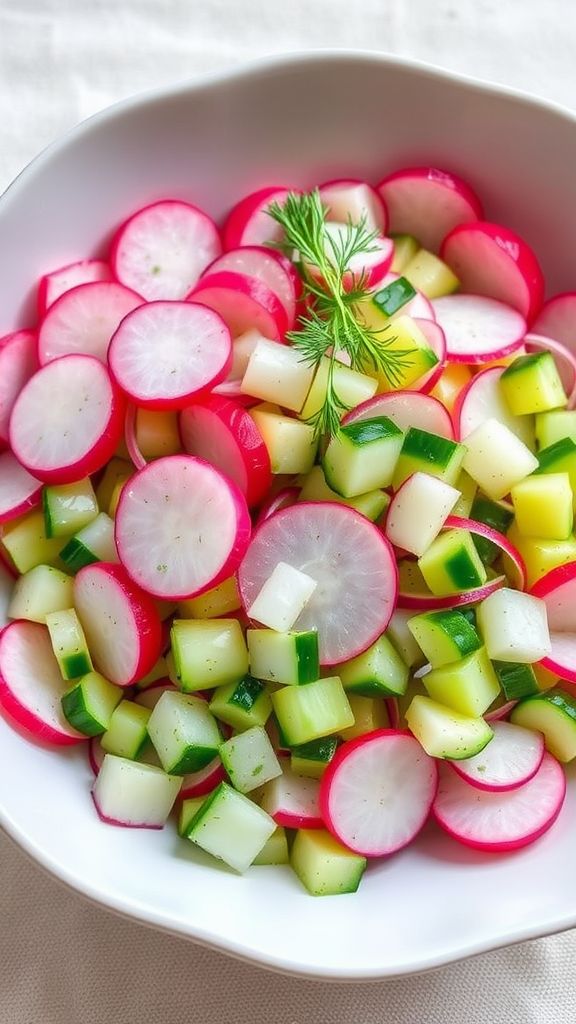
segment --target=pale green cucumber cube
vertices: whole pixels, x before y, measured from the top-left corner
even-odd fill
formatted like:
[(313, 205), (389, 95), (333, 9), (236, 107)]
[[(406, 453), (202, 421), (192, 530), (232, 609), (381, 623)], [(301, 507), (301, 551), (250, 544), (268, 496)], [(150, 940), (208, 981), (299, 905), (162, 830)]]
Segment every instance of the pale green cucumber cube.
[(405, 691), (409, 675), (409, 669), (387, 636), (383, 634), (377, 641), (361, 654), (337, 667), (345, 691), (368, 697), (397, 696)]
[(286, 832), (283, 827), (277, 827), (253, 861), (253, 865), (275, 865), (288, 864), (290, 859)]
[(452, 529), (444, 532), (436, 538), (427, 550), (418, 560), (418, 566), (426, 584), (432, 593), (438, 596), (447, 596), (481, 586), (487, 581), (486, 570), (478, 554), (471, 535), (468, 531), (461, 529)]
[(113, 712), (122, 699), (123, 689), (114, 685), (97, 672), (92, 671), (78, 680), (73, 686), (64, 693), (61, 699), (62, 709), (67, 721), (77, 730), (88, 736), (93, 736), (104, 732), (109, 728)]
[(401, 276), (391, 282), (373, 295), (372, 300), (383, 314), (388, 317), (391, 317), (397, 313), (409, 302), (416, 296), (416, 290), (406, 277)]
[(77, 678), (90, 672), (93, 667), (84, 632), (76, 612), (72, 607), (67, 609), (48, 613), (45, 619), (55, 656), (58, 662), (63, 678), (68, 680)]
[(505, 424), (494, 418), (488, 418), (466, 436), (465, 443), (467, 449), (463, 462), (463, 467), (485, 493), (494, 500), (499, 500), (509, 493), (510, 489), (538, 468), (538, 460), (526, 445)]
[(507, 701), (515, 700), (521, 700), (526, 697), (539, 694), (541, 690), (532, 665), (494, 660), (493, 666)]
[(332, 501), (339, 504), (343, 504), (355, 509), (374, 522), (380, 518), (389, 506), (390, 499), (384, 490), (377, 489), (354, 497), (346, 498), (330, 488), (326, 481), (322, 467), (317, 465), (306, 475), (297, 501)]
[(453, 760), (465, 759), (479, 753), (493, 737), (492, 729), (483, 718), (466, 716), (433, 700), (429, 696), (415, 695), (405, 714), (408, 727), (427, 753), (431, 756)]
[(101, 561), (117, 563), (119, 561), (114, 538), (114, 521), (107, 513), (101, 512), (87, 525), (71, 538), (67, 542), (60, 552), (60, 557), (70, 571), (75, 572), (86, 565)]
[(276, 824), (273, 819), (250, 799), (223, 782), (214, 791), (206, 800), (193, 819), (188, 828), (188, 838), (204, 850), (216, 858), (221, 860), (240, 873), (244, 872), (254, 861), (276, 829)]
[(178, 684), (184, 693), (213, 688), (240, 681), (248, 671), (248, 653), (241, 626), (237, 619), (213, 619), (201, 620), (175, 619), (171, 631), (171, 646)]
[(186, 798), (181, 803), (177, 827), (179, 836), (183, 838), (188, 838), (188, 832), (191, 824), (194, 818), (208, 797), (204, 794), (203, 796)]
[(462, 613), (455, 609), (424, 613), (410, 619), (407, 624), (410, 631), (433, 668), (438, 668), (461, 659), (482, 647), (482, 642), (475, 628)]
[(528, 594), (507, 588), (503, 588), (488, 596), (477, 608), (477, 620), (489, 657), (498, 660), (529, 664), (539, 661), (551, 652), (551, 646), (545, 601)]
[(327, 766), (333, 758), (336, 752), (338, 744), (338, 737), (328, 736), (300, 745), (291, 747), (291, 769), (294, 774), (309, 778), (320, 779)]
[(420, 648), (408, 627), (408, 622), (413, 616), (412, 612), (397, 608), (393, 613), (387, 628), (386, 634), (405, 663), (410, 668), (418, 667), (425, 662)]
[(463, 517), (468, 517), (475, 518), (471, 514), (471, 510), (477, 494), (478, 489), (475, 481), (462, 469), (456, 483), (456, 489), (461, 493), (452, 511), (452, 515)]
[(540, 352), (519, 356), (505, 369), (500, 378), (500, 386), (506, 402), (513, 415), (524, 415), (544, 412), (562, 407), (568, 402), (554, 357), (550, 351), (540, 351)]
[(436, 254), (424, 249), (420, 249), (403, 268), (403, 274), (412, 285), (430, 299), (434, 299), (451, 294), (458, 289), (460, 282), (449, 267)]
[(432, 699), (464, 715), (474, 718), (483, 715), (500, 693), (499, 681), (489, 659), (485, 648), (482, 647), (463, 659), (433, 670), (423, 677), (424, 687)]
[(121, 700), (112, 713), (108, 727), (101, 737), (101, 745), (106, 752), (121, 757), (133, 760), (138, 758), (148, 739), (147, 725), (151, 716), (150, 709), (128, 700)]
[(172, 691), (165, 691), (151, 713), (148, 723), (148, 733), (165, 771), (177, 775), (183, 775), (197, 771), (209, 764), (217, 755), (222, 740), (217, 723), (210, 710), (206, 701), (199, 697)]
[(394, 243), (394, 254), (391, 269), (392, 273), (402, 274), (404, 268), (408, 263), (416, 254), (420, 247), (419, 242), (413, 236), (406, 234), (393, 234), (392, 236)]
[(210, 702), (210, 710), (215, 717), (229, 725), (237, 731), (242, 731), (251, 727), (264, 725), (272, 711), (272, 706), (270, 696), (262, 682), (250, 675), (246, 675), (239, 683), (233, 683), (217, 689)]
[(22, 574), (41, 564), (60, 566), (59, 554), (62, 543), (61, 538), (47, 538), (45, 531), (44, 517), (42, 511), (33, 511), (18, 519), (8, 523), (3, 528), (1, 542), (3, 547), (17, 571)]
[(537, 458), (538, 464), (534, 471), (535, 474), (568, 473), (573, 494), (575, 512), (576, 510), (576, 442), (569, 437), (565, 437), (539, 452)]
[(543, 734), (547, 750), (561, 762), (566, 763), (576, 758), (576, 698), (557, 687), (537, 697), (530, 697), (517, 704), (509, 717), (513, 723)]
[[(345, 409), (352, 409), (375, 395), (378, 387), (378, 383), (375, 377), (351, 368), (335, 360), (333, 364), (332, 377), (333, 388), (340, 401)], [(301, 420), (311, 420), (320, 410), (324, 404), (327, 392), (330, 364), (330, 358), (323, 356), (319, 364), (310, 391), (300, 414)]]
[(249, 792), (282, 774), (282, 769), (266, 731), (260, 726), (255, 726), (223, 742), (219, 749), (220, 757), (234, 788), (243, 793)]
[(250, 356), (241, 384), (241, 391), (266, 402), (277, 403), (283, 408), (299, 412), (303, 406), (311, 386), (315, 368), (304, 359), (296, 347), (284, 345), (280, 346), (275, 342), (261, 337), (257, 342)]
[(64, 537), (76, 533), (97, 517), (99, 509), (96, 496), (89, 477), (73, 483), (45, 486), (42, 493), (46, 537)]
[(290, 862), (295, 873), (309, 893), (316, 896), (356, 893), (367, 864), (366, 859), (343, 846), (329, 833), (322, 829), (307, 830), (301, 829), (297, 832), (292, 848)]
[(7, 610), (8, 617), (14, 619), (23, 619), (45, 624), (47, 614), (67, 610), (73, 605), (73, 578), (50, 565), (37, 565), (16, 580)]
[(387, 487), (391, 482), (403, 442), (403, 432), (387, 417), (383, 416), (368, 420), (358, 421), (341, 428), (337, 435), (332, 437), (323, 459), (323, 467), (327, 483), (333, 489), (345, 497), (354, 497), (375, 489)]
[(182, 784), (182, 779), (168, 775), (160, 768), (107, 753), (93, 787), (94, 798), (100, 814), (114, 822), (142, 827), (161, 828), (166, 822)]
[(279, 633), (273, 630), (262, 630), (248, 629), (246, 634), (251, 674), (258, 679), (279, 683), (297, 685), (308, 684), (318, 679), (319, 672), (318, 636), (316, 631), (311, 631)]
[(535, 418), (535, 433), (539, 448), (544, 449), (565, 438), (576, 442), (576, 411), (556, 410), (537, 414)]
[(341, 681), (338, 677), (329, 677), (309, 683), (305, 686), (285, 686), (271, 695), (272, 704), (282, 730), (290, 746), (306, 743), (318, 738), (336, 733), (354, 724), (354, 717)]
[(449, 439), (412, 427), (406, 433), (396, 467), (392, 483), (395, 490), (413, 473), (420, 471), (436, 477), (453, 486), (457, 484), (466, 451), (466, 446)]
[(269, 454), (272, 472), (276, 474), (299, 474), (309, 472), (314, 463), (318, 446), (318, 442), (312, 424), (284, 415), (274, 407), (264, 406), (252, 407), (249, 411), (261, 435)]

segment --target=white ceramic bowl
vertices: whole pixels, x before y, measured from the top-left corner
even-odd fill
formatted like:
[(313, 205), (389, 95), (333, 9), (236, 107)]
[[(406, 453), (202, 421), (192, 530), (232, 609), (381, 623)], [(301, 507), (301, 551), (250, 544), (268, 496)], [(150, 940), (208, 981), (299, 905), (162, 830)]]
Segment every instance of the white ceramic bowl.
[[(274, 60), (193, 84), (122, 103), (86, 122), (30, 164), (0, 201), (0, 329), (26, 324), (32, 315), (35, 281), (42, 272), (90, 254), (104, 253), (110, 230), (128, 212), (149, 201), (168, 196), (191, 199), (219, 218), (242, 193), (268, 183), (307, 185), (338, 175), (377, 179), (397, 166), (427, 162), (460, 172), (483, 197), (489, 217), (519, 230), (536, 247), (552, 290), (575, 286), (574, 241), (576, 234), (576, 120), (567, 112), (525, 97), (403, 61), (373, 55), (324, 53)], [(371, 865), (356, 896), (314, 899), (307, 895), (288, 868), (259, 868), (240, 878), (218, 867), (168, 829), (159, 833), (112, 828), (99, 823), (88, 794), (92, 779), (83, 748), (54, 753), (30, 744), (0, 719), (0, 820), (7, 831), (43, 866), (84, 895), (122, 913), (272, 967), (314, 976), (361, 979), (415, 972), (505, 944), (576, 925), (576, 894), (569, 880), (576, 855), (576, 784), (570, 784), (566, 806), (553, 830), (532, 846), (514, 854), (491, 856), (467, 850), (429, 826), (410, 848), (389, 860)]]

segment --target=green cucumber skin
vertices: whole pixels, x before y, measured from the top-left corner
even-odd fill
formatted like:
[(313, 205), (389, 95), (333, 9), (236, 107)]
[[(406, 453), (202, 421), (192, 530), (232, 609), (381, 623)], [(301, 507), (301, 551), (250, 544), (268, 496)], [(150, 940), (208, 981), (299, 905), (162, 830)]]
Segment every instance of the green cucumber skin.
[(71, 572), (76, 572), (85, 566), (101, 560), (80, 541), (73, 536), (67, 543), (60, 553), (60, 557)]
[(42, 507), (44, 519), (45, 531), (46, 537), (50, 538), (54, 537), (52, 516), (51, 513), (47, 487), (42, 488)]
[(332, 759), (336, 751), (338, 744), (338, 738), (328, 736), (303, 744), (291, 747), (291, 753), (299, 758), (328, 764)]
[(550, 468), (554, 467), (559, 460), (566, 458), (574, 458), (576, 455), (576, 443), (569, 438), (563, 438), (539, 452), (537, 455), (539, 466), (534, 472), (536, 474), (547, 472)]
[(519, 356), (503, 371), (501, 379), (508, 379), (542, 362), (549, 362), (551, 357), (551, 353), (542, 351), (536, 353)]
[(237, 685), (227, 703), (247, 712), (250, 712), (257, 700), (265, 690), (264, 683), (247, 674)]
[(474, 566), (471, 562), (467, 554), (464, 550), (460, 550), (447, 558), (445, 565), (446, 571), (455, 586), (459, 590), (465, 590), (479, 586), (484, 582), (477, 572)]
[(73, 680), (89, 673), (93, 667), (87, 653), (83, 652), (73, 653), (62, 658), (61, 668), (67, 680)]
[(298, 670), (298, 685), (305, 685), (317, 680), (320, 673), (318, 639), (317, 633), (313, 632), (298, 634), (295, 639), (295, 652)]
[[(485, 497), (481, 496), (474, 499), (470, 513), (470, 518), (477, 522), (482, 523), (505, 534), (511, 524), (514, 517), (512, 512)], [(492, 565), (500, 553), (500, 549), (490, 540), (481, 536), (473, 535), (473, 541), (480, 557), (485, 566)]]
[(232, 788), (226, 782), (221, 782), (207, 797), (190, 821), (184, 833), (185, 837), (190, 839), (205, 815), (213, 804), (221, 795), (225, 791)]
[(402, 432), (387, 416), (382, 416), (367, 420), (352, 423), (342, 428), (340, 432), (343, 437), (347, 439), (355, 446), (360, 446), (391, 438), (398, 438), (402, 437)]
[(86, 705), (84, 695), (80, 686), (76, 686), (61, 697), (62, 712), (71, 726), (88, 737), (100, 735), (106, 731), (107, 726), (97, 721)]
[(428, 463), (445, 467), (460, 447), (459, 443), (416, 428), (410, 427), (406, 433), (402, 449), (402, 454), (417, 458)]
[(167, 774), (184, 775), (198, 771), (207, 766), (218, 755), (218, 749), (207, 747), (197, 747), (189, 745), (184, 751), (178, 761), (171, 765)]
[(507, 700), (520, 700), (524, 698), (538, 695), (540, 691), (530, 665), (509, 662), (493, 661), (492, 663)]
[(374, 295), (372, 300), (382, 313), (387, 316), (391, 316), (412, 299), (416, 295), (416, 291), (407, 278), (401, 276)]

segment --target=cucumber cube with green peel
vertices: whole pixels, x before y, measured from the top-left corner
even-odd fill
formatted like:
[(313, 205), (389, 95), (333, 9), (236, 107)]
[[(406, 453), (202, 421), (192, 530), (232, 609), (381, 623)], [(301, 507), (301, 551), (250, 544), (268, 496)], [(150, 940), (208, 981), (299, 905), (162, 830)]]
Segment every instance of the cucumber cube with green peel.
[(418, 566), (426, 584), (432, 593), (438, 596), (447, 596), (481, 586), (487, 581), (486, 570), (477, 552), (471, 534), (465, 529), (450, 529), (441, 534), (418, 560)]
[(338, 666), (339, 676), (346, 691), (366, 697), (397, 696), (405, 691), (409, 675), (409, 668), (400, 655), (386, 634), (382, 634), (365, 652)]
[(508, 701), (517, 701), (529, 696), (537, 695), (542, 691), (532, 665), (494, 660), (492, 664), (501, 685), (504, 695)]
[(500, 685), (484, 646), (459, 661), (450, 663), (433, 670), (423, 677), (424, 686), (431, 699), (464, 715), (474, 718), (482, 716), (500, 693)]
[(514, 522), (507, 532), (508, 538), (523, 558), (526, 571), (526, 584), (529, 589), (543, 576), (557, 566), (565, 564), (576, 560), (576, 538), (574, 534), (565, 540), (555, 540), (543, 538), (526, 537), (521, 535)]
[(207, 798), (206, 795), (197, 797), (193, 797), (185, 799), (181, 803), (177, 829), (180, 837), (184, 838), (188, 838), (188, 831), (192, 821), (200, 809)]
[(237, 619), (222, 619), (199, 620), (175, 619), (171, 631), (171, 646), (178, 683), (183, 692), (190, 692), (213, 688), (239, 681), (248, 673), (248, 653), (241, 626)]
[(337, 841), (330, 833), (322, 829), (298, 829), (291, 851), (290, 863), (295, 873), (309, 893), (316, 896), (356, 893), (367, 864), (366, 858), (350, 850)]
[(396, 609), (393, 613), (386, 631), (386, 635), (391, 641), (395, 649), (409, 668), (414, 668), (424, 664), (422, 653), (407, 624), (413, 613), (402, 609)]
[(202, 849), (240, 873), (244, 872), (254, 861), (276, 829), (276, 824), (274, 819), (247, 797), (223, 781), (204, 802), (188, 826), (187, 837)]
[(461, 612), (455, 609), (448, 609), (416, 615), (407, 622), (407, 626), (433, 669), (461, 660), (476, 651), (482, 646), (482, 642), (475, 628)]
[(494, 418), (489, 418), (468, 435), (465, 442), (467, 450), (463, 462), (463, 467), (487, 495), (494, 500), (500, 499), (509, 493), (510, 489), (538, 468), (538, 459), (522, 441), (504, 424)]
[(350, 498), (345, 498), (328, 486), (321, 466), (317, 465), (305, 476), (297, 501), (332, 501), (340, 504), (344, 504), (360, 512), (373, 522), (377, 521), (387, 509), (390, 503), (390, 497), (385, 491), (378, 489)]
[(44, 624), (48, 613), (63, 611), (72, 607), (73, 601), (73, 578), (55, 567), (44, 565), (38, 565), (19, 577), (14, 584), (7, 611), (8, 617), (12, 619), (24, 619)]
[(262, 849), (256, 856), (253, 861), (253, 865), (277, 865), (289, 863), (289, 852), (287, 838), (285, 828), (278, 826), (267, 841)]
[[(514, 518), (514, 512), (511, 506), (503, 502), (496, 502), (480, 493), (473, 501), (470, 512), (470, 518), (477, 522), (487, 525), (505, 534)], [(500, 549), (491, 540), (475, 534), (473, 538), (476, 548), (483, 562), (487, 566), (491, 565), (500, 554)]]
[(511, 489), (511, 496), (517, 527), (522, 535), (527, 536), (564, 540), (571, 536), (574, 522), (573, 494), (568, 473), (553, 473), (530, 476)]
[(493, 732), (489, 725), (483, 718), (464, 715), (439, 703), (427, 696), (418, 694), (414, 697), (405, 714), (408, 727), (427, 753), (431, 756), (452, 760), (459, 760), (471, 757), (483, 750), (494, 736)]
[(254, 726), (246, 731), (231, 737), (222, 744), (219, 749), (220, 757), (234, 788), (243, 793), (249, 792), (282, 774), (282, 769), (266, 731), (261, 726)]
[(318, 679), (319, 673), (319, 659), (318, 636), (316, 631), (296, 631), (281, 633), (271, 630), (248, 629), (246, 634), (251, 674), (257, 678), (277, 683), (297, 685), (308, 684)]
[(470, 517), (473, 504), (476, 499), (478, 488), (476, 482), (463, 470), (461, 470), (455, 486), (459, 493), (459, 496), (452, 510), (452, 514), (461, 517)]
[(47, 537), (64, 537), (75, 533), (96, 518), (99, 511), (97, 499), (90, 478), (85, 479), (72, 483), (44, 486), (42, 494), (43, 510)]
[(413, 236), (406, 234), (391, 234), (394, 244), (394, 253), (391, 268), (392, 273), (401, 274), (404, 268), (408, 263), (416, 254), (420, 248), (419, 242)]
[(461, 470), (466, 450), (465, 445), (411, 426), (406, 433), (396, 467), (392, 483), (395, 490), (410, 476), (418, 471), (437, 477), (450, 485), (455, 486)]
[(132, 760), (136, 760), (146, 744), (148, 738), (147, 727), (151, 714), (150, 709), (128, 700), (121, 700), (111, 714), (107, 730), (102, 734), (100, 742), (104, 750), (108, 753)]
[(416, 472), (400, 486), (393, 499), (387, 516), (385, 529), (387, 537), (394, 545), (419, 556), (423, 554), (440, 532), (448, 516), (454, 507), (460, 495), (458, 490), (441, 480), (427, 473)]
[(217, 723), (210, 710), (206, 701), (201, 698), (172, 691), (165, 691), (154, 708), (148, 722), (148, 734), (157, 753), (164, 770), (175, 775), (183, 775), (200, 770), (208, 764), (217, 756), (222, 739)]
[(529, 664), (539, 661), (551, 653), (551, 647), (546, 605), (544, 601), (529, 594), (506, 588), (502, 588), (489, 596), (480, 604), (477, 610), (478, 627), (483, 637), (489, 657), (497, 660)]
[(210, 710), (215, 717), (238, 731), (242, 731), (257, 725), (262, 726), (267, 722), (272, 710), (272, 703), (264, 683), (250, 675), (246, 675), (240, 682), (229, 684), (216, 690), (209, 704)]
[(157, 767), (140, 763), (108, 753), (105, 757), (93, 787), (93, 797), (99, 814), (109, 821), (134, 827), (162, 828), (168, 818), (182, 784), (181, 778), (167, 775), (163, 770)]
[(317, 581), (302, 571), (280, 560), (265, 582), (247, 611), (249, 617), (276, 631), (285, 632), (290, 630), (310, 599), (317, 586)]
[(574, 508), (576, 512), (576, 443), (567, 437), (556, 442), (538, 453), (538, 464), (534, 471), (535, 475), (564, 473), (568, 474), (574, 498)]
[(413, 286), (430, 299), (434, 299), (451, 294), (458, 289), (460, 282), (450, 268), (435, 254), (425, 249), (420, 249), (404, 267), (403, 273)]
[(45, 618), (55, 656), (64, 679), (69, 680), (77, 678), (90, 672), (93, 667), (85, 635), (75, 609), (69, 608), (62, 610), (48, 613)]
[(546, 749), (561, 762), (566, 763), (576, 758), (576, 698), (558, 687), (536, 697), (531, 697), (518, 703), (511, 713), (510, 719), (514, 724), (543, 733)]
[(535, 418), (535, 433), (537, 442), (540, 449), (544, 449), (565, 438), (576, 442), (576, 411), (570, 410), (554, 410), (548, 412), (538, 413)]
[(101, 561), (118, 563), (118, 557), (114, 537), (114, 522), (107, 513), (101, 512), (82, 529), (68, 540), (60, 552), (60, 557), (70, 571), (75, 572), (86, 565)]
[[(396, 363), (393, 383), (382, 369), (378, 374), (379, 391), (385, 392), (409, 388), (438, 364), (438, 356), (430, 346), (426, 336), (414, 319), (400, 311), (400, 315), (395, 315), (392, 321), (385, 316), (370, 298), (358, 303), (359, 314), (368, 327), (376, 332), (385, 331), (386, 351), (392, 358), (396, 357)], [(372, 372), (368, 361), (365, 365), (366, 372)]]
[(322, 461), (325, 477), (329, 486), (344, 497), (354, 497), (375, 489), (387, 487), (391, 482), (403, 442), (403, 433), (388, 417), (382, 416), (373, 419), (354, 422), (342, 428), (331, 439)]
[(309, 778), (319, 779), (334, 756), (338, 745), (338, 737), (328, 736), (307, 743), (292, 747), (291, 752), (291, 769), (294, 774)]
[(552, 353), (548, 351), (541, 351), (536, 353), (519, 356), (504, 370), (500, 378), (500, 386), (509, 409), (515, 415), (523, 415), (548, 411), (564, 406), (567, 402), (567, 397)]
[(378, 290), (372, 297), (372, 301), (378, 308), (381, 313), (390, 318), (415, 297), (416, 291), (414, 287), (406, 277), (401, 276), (394, 280), (384, 287)]
[(88, 736), (98, 735), (109, 729), (112, 715), (115, 709), (122, 700), (123, 692), (122, 688), (114, 685), (97, 672), (92, 671), (81, 678), (62, 695), (61, 702), (63, 712), (68, 722), (81, 733)]
[(250, 356), (241, 384), (241, 392), (268, 402), (277, 403), (284, 408), (298, 413), (304, 404), (311, 386), (314, 374), (314, 367), (304, 359), (296, 347), (281, 345), (262, 337), (257, 342)]
[(329, 677), (309, 683), (305, 686), (285, 686), (271, 695), (272, 704), (280, 726), (290, 746), (303, 744), (316, 739), (336, 733), (354, 724), (354, 717), (341, 681), (338, 677)]
[[(378, 383), (375, 374), (363, 373), (335, 360), (332, 367), (332, 382), (334, 390), (343, 406), (347, 409), (354, 408), (375, 395), (378, 387)], [(318, 413), (324, 404), (327, 393), (331, 360), (324, 356), (320, 361), (306, 401), (300, 413), (300, 419), (309, 420)]]

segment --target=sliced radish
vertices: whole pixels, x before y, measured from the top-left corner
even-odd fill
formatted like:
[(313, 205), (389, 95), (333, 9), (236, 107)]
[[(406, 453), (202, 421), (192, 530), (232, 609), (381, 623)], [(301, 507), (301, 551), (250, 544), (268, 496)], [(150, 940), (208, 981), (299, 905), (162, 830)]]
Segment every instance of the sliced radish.
[(527, 576), (525, 563), (520, 553), (504, 534), (488, 525), (465, 517), (450, 515), (445, 522), (445, 529), (461, 529), (466, 530), (476, 536), (480, 536), (489, 541), (500, 549), (503, 555), (508, 560), (506, 570), (508, 576), (513, 575), (513, 581), (515, 588), (522, 591), (525, 589)]
[(180, 432), (185, 452), (202, 458), (228, 476), (243, 491), (249, 506), (257, 505), (266, 496), (272, 482), (272, 476), (268, 450), (253, 419), (241, 405), (224, 397), (213, 395), (184, 409), (180, 416)]
[(319, 780), (300, 776), (292, 772), (285, 763), (281, 774), (267, 783), (261, 805), (265, 811), (272, 816), (278, 826), (290, 828), (324, 828), (324, 823), (319, 806)]
[(429, 814), (436, 792), (438, 779), (436, 763), (408, 732), (389, 729), (381, 729), (344, 743), (339, 749), (325, 771), (320, 785), (320, 806), (327, 828), (349, 849), (368, 857), (389, 855), (410, 843), (422, 828)]
[(209, 216), (195, 206), (182, 201), (169, 199), (156, 202), (136, 212), (120, 227), (112, 243), (110, 261), (117, 279), (149, 301), (184, 299), (205, 269), (222, 251), (218, 229)]
[(553, 354), (562, 383), (569, 400), (568, 407), (573, 406), (576, 389), (576, 355), (563, 344), (550, 337), (531, 332), (525, 336), (524, 343), (528, 352), (537, 351), (549, 351)]
[(87, 738), (71, 727), (64, 716), (61, 706), (61, 698), (69, 684), (64, 681), (52, 649), (49, 633), (45, 626), (27, 621), (15, 621), (7, 626), (0, 634), (0, 705), (9, 716), (34, 739), (61, 745), (76, 743)]
[(19, 516), (40, 504), (42, 492), (42, 482), (33, 476), (22, 466), (11, 452), (0, 453), (0, 523), (6, 522)]
[(196, 772), (187, 774), (183, 778), (182, 787), (179, 794), (182, 799), (203, 796), (210, 793), (223, 781), (227, 780), (227, 775), (219, 756), (217, 757), (203, 768)]
[(576, 562), (571, 562), (553, 569), (537, 581), (530, 591), (532, 595), (542, 599), (546, 605), (552, 650), (550, 655), (541, 660), (541, 665), (561, 678), (576, 683)]
[(539, 769), (544, 755), (544, 739), (542, 734), (504, 721), (497, 720), (492, 722), (493, 737), (481, 753), (460, 761), (449, 762), (457, 773), (471, 785), (483, 790), (494, 791), (505, 791), (515, 789), (529, 781)]
[(122, 319), (130, 312), (142, 304), (142, 297), (117, 282), (97, 282), (80, 285), (65, 292), (49, 308), (40, 326), (38, 336), (38, 357), (42, 365), (62, 356), (72, 353), (91, 355), (105, 362), (110, 341)]
[(185, 599), (212, 587), (233, 574), (245, 552), (250, 534), (250, 518), (245, 499), (238, 487), (217, 470), (202, 460), (190, 456), (178, 455), (157, 459), (130, 479), (122, 491), (116, 514), (115, 535), (119, 556), (132, 578), (153, 596), (173, 600)]
[(7, 444), (9, 435), (9, 420), (13, 406), (23, 386), (38, 369), (37, 346), (37, 339), (34, 332), (27, 330), (22, 330), (8, 335), (0, 339), (0, 443)]
[(380, 416), (387, 416), (401, 429), (406, 431), (410, 426), (451, 439), (454, 439), (454, 427), (448, 412), (439, 400), (429, 395), (416, 391), (400, 391), (375, 396), (359, 405), (346, 414), (342, 421), (343, 425)]
[(350, 222), (358, 225), (363, 219), (368, 230), (386, 234), (388, 218), (386, 207), (382, 198), (374, 188), (365, 182), (355, 179), (335, 179), (318, 186), (322, 203), (327, 209), (326, 220), (344, 223)]
[(438, 381), (445, 367), (447, 350), (445, 336), (441, 326), (433, 320), (427, 319), (415, 318), (415, 322), (422, 332), (429, 346), (438, 358), (438, 363), (416, 382), (417, 388), (425, 393), (429, 393)]
[(526, 321), (515, 309), (495, 299), (469, 294), (454, 294), (435, 299), (432, 303), (436, 319), (445, 333), (448, 361), (475, 364), (498, 359), (511, 354), (522, 346), (526, 330)]
[(94, 736), (89, 739), (87, 746), (88, 758), (90, 766), (95, 776), (97, 777), (106, 753), (103, 748), (99, 736)]
[(242, 246), (259, 246), (269, 242), (281, 240), (283, 233), (281, 226), (269, 216), (267, 211), (270, 205), (275, 202), (282, 205), (291, 191), (283, 187), (265, 187), (243, 198), (231, 211), (228, 216), (223, 229), (224, 250), (230, 250)]
[(549, 337), (565, 345), (567, 349), (576, 355), (576, 292), (565, 292), (557, 295), (546, 301), (532, 325), (532, 329), (535, 333)]
[(534, 252), (517, 234), (505, 227), (484, 221), (477, 221), (473, 223), (459, 225), (444, 239), (440, 252), (441, 257), (458, 277), (463, 291), (498, 300), (514, 308), (531, 324), (542, 305), (544, 294), (544, 278)]
[(112, 338), (108, 353), (108, 359), (111, 372), (119, 386), (141, 407), (155, 409), (183, 408), (194, 398), (224, 380), (231, 365), (231, 339), (228, 329), (218, 314), (204, 306), (191, 302), (156, 301), (142, 305), (125, 317)]
[(534, 432), (530, 417), (514, 416), (508, 409), (500, 388), (500, 379), (505, 368), (504, 366), (493, 366), (481, 371), (474, 376), (458, 395), (454, 409), (455, 434), (458, 440), (462, 441), (486, 420), (495, 419), (506, 426), (530, 448), (534, 448)]
[(97, 471), (113, 456), (122, 435), (124, 420), (124, 401), (105, 366), (93, 356), (72, 354), (53, 361), (44, 366), (27, 382), (14, 405), (10, 422), (10, 442), (16, 458), (34, 475), (44, 482), (65, 483), (76, 481)]
[(162, 653), (162, 630), (159, 616), (152, 600), (135, 585), (122, 566), (110, 563), (94, 563), (81, 569), (74, 579), (74, 604), (84, 630), (95, 665), (107, 679), (119, 686), (127, 686), (146, 675), (152, 668)]
[(88, 259), (69, 264), (41, 277), (38, 288), (38, 311), (41, 318), (45, 314), (47, 309), (63, 294), (78, 285), (90, 283), (112, 281), (113, 277), (109, 264), (102, 260), (94, 259)]
[(264, 502), (259, 511), (256, 521), (256, 525), (260, 525), (264, 520), (268, 518), (276, 512), (295, 504), (301, 489), (297, 486), (291, 486), (282, 489), (276, 494), (268, 500)]
[(395, 605), (397, 588), (397, 569), (392, 548), (377, 527), (360, 514), (348, 507), (328, 502), (303, 502), (278, 511), (263, 521), (256, 531), (238, 573), (239, 586), (245, 609), (249, 608), (280, 560), (312, 576), (317, 582), (316, 590), (295, 623), (295, 630), (318, 630), (321, 664), (330, 665), (347, 660), (362, 652), (385, 630)]
[(255, 278), (229, 271), (220, 271), (204, 276), (188, 296), (188, 300), (205, 305), (219, 313), (235, 338), (252, 329), (256, 329), (268, 339), (280, 341), (289, 326), (285, 310), (277, 296), (264, 284)]
[(508, 717), (511, 712), (518, 702), (517, 700), (512, 700), (508, 701), (505, 701), (495, 708), (485, 713), (484, 717), (487, 722), (497, 722)]
[(293, 327), (296, 317), (296, 304), (302, 289), (302, 283), (293, 263), (280, 253), (263, 246), (246, 246), (223, 253), (205, 271), (205, 276), (224, 271), (228, 271), (257, 279), (267, 286), (270, 291), (274, 293), (284, 308), (289, 328)]
[[(432, 303), (422, 292), (416, 290), (416, 294), (398, 310), (397, 316), (404, 315), (427, 320), (434, 320), (436, 319)], [(374, 290), (375, 292), (386, 287), (393, 282), (399, 279), (403, 275), (393, 272), (389, 272)]]
[(467, 782), (446, 765), (441, 771), (438, 793), (433, 805), (433, 813), (440, 826), (456, 839), (468, 846), (491, 852), (503, 852), (519, 848), (539, 838), (556, 820), (564, 802), (566, 787), (566, 780), (563, 768), (547, 751), (536, 774), (525, 784), (509, 791), (483, 791)]
[(411, 167), (393, 173), (379, 183), (377, 190), (387, 206), (389, 217), (389, 232), (414, 235), (425, 249), (437, 251), (444, 237), (458, 225), (478, 220), (482, 215), (482, 208), (479, 199), (473, 191), (461, 178), (445, 171), (430, 167)]

